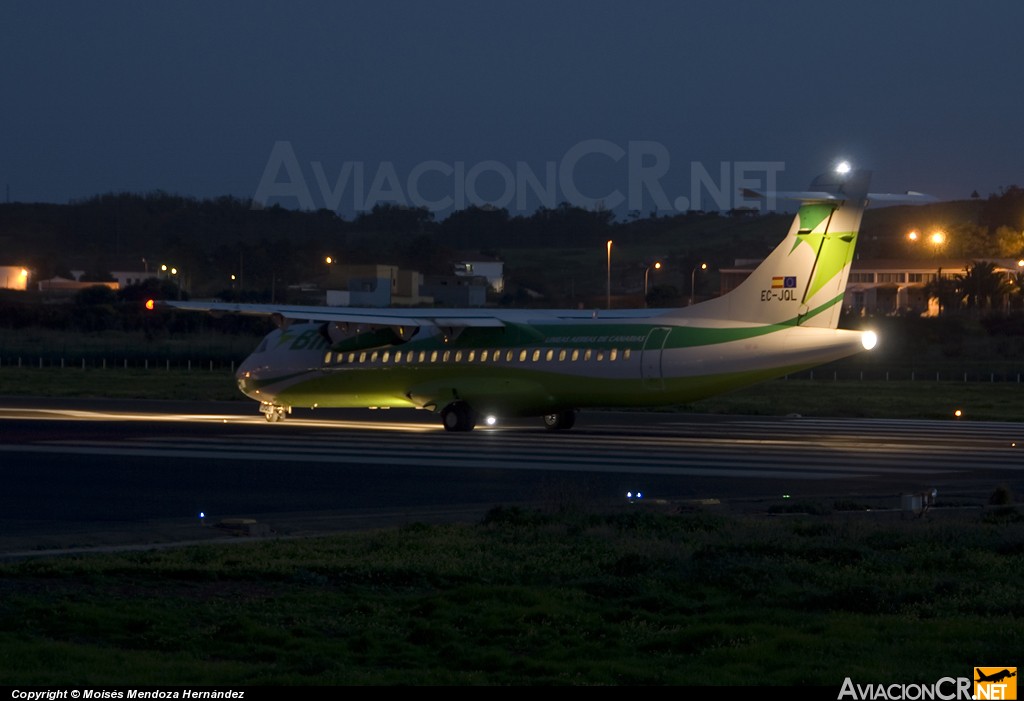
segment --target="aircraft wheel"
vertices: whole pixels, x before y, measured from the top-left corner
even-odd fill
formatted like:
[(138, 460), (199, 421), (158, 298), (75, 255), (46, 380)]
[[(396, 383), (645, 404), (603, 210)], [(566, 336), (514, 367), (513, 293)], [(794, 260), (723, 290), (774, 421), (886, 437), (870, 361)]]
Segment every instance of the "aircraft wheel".
[(261, 410), (264, 414), (268, 422), (278, 422), (283, 421), (287, 413), (285, 407), (274, 405), (268, 405), (270, 404), (262, 406)]
[(543, 419), (545, 427), (550, 430), (568, 430), (574, 425), (576, 412), (572, 410), (565, 411), (544, 415)]
[(444, 408), (441, 412), (441, 417), (444, 428), (448, 431), (471, 431), (475, 426), (476, 419), (475, 414), (469, 405), (464, 402), (454, 402)]

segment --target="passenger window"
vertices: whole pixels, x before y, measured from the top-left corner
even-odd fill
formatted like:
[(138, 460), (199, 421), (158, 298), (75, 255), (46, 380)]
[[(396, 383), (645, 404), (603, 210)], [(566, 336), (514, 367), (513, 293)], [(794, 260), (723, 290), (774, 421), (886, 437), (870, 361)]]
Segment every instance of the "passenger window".
[(579, 358), (579, 350), (577, 349), (573, 349), (571, 356), (571, 360), (572, 362), (576, 362)]
[(614, 361), (617, 359), (618, 351), (617, 349), (611, 349), (609, 353), (609, 361)]
[(548, 349), (545, 354), (545, 360), (550, 362), (553, 358), (554, 351), (552, 349)]

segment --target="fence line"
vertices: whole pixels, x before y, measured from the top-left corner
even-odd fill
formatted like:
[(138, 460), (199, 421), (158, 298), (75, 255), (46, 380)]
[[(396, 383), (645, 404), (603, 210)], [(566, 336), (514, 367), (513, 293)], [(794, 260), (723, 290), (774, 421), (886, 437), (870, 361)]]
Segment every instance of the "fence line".
[[(132, 360), (125, 358), (112, 360), (105, 358), (89, 361), (86, 357), (75, 358), (70, 361), (64, 357), (55, 360), (39, 356), (32, 358), (19, 356), (15, 358), (0, 358), (0, 368), (43, 369), (75, 369), (79, 370), (94, 369), (106, 370), (110, 368), (127, 370), (132, 369), (150, 370), (150, 359)], [(236, 371), (237, 361), (211, 360), (195, 361), (195, 368), (199, 371), (205, 370), (211, 372), (226, 370)], [(164, 359), (164, 370), (168, 372), (172, 370), (182, 369), (193, 371), (193, 358), (173, 362), (169, 359)], [(153, 369), (158, 368), (161, 364), (158, 359), (153, 359)]]

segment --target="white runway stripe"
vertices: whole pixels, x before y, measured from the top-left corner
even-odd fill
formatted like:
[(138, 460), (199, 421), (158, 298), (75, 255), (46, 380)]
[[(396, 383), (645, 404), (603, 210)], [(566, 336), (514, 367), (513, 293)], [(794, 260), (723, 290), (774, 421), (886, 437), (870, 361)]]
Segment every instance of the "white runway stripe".
[(525, 442), (521, 433), (433, 434), (411, 434), (400, 437), (368, 431), (337, 436), (280, 434), (231, 435), (214, 438), (164, 439), (130, 439), (122, 441), (48, 441), (29, 446), (4, 446), (0, 449), (30, 452), (123, 455), (186, 459), (332, 463), (340, 465), (370, 464), (478, 469), (561, 470), (643, 474), (745, 476), (817, 479), (874, 475), (895, 470), (908, 475), (931, 475), (968, 468), (1021, 469), (1020, 453), (1001, 444), (986, 450), (972, 449), (968, 466), (963, 453), (940, 446), (918, 445), (911, 451), (906, 445), (865, 445), (852, 441), (818, 441), (798, 436), (770, 440), (718, 438), (677, 438), (652, 441), (630, 437), (538, 433)]

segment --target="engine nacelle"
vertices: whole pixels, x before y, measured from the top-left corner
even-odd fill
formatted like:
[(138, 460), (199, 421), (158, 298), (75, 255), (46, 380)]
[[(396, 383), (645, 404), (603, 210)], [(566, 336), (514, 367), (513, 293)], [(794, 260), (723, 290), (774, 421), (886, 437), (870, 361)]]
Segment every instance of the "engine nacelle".
[(331, 344), (332, 351), (344, 351), (389, 345), (396, 345), (404, 343), (412, 338), (419, 331), (418, 327), (398, 326), (386, 326), (348, 322), (327, 322), (321, 328), (321, 332)]

